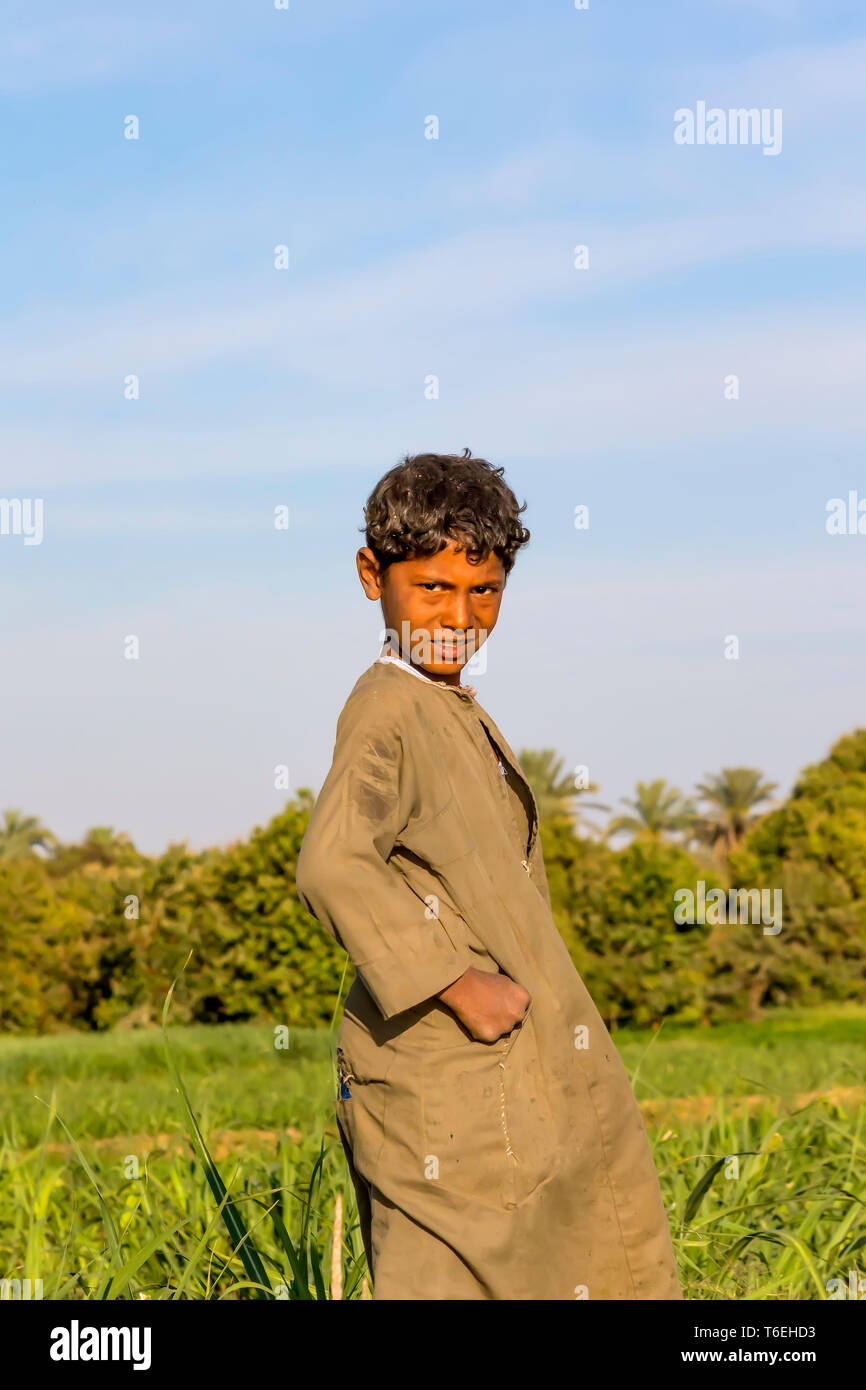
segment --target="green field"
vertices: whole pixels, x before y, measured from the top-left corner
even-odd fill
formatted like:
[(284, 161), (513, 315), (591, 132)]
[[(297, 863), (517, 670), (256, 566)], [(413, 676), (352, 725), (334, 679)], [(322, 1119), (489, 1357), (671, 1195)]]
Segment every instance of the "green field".
[[(328, 1032), (292, 1030), (287, 1050), (274, 1047), (274, 1031), (263, 1025), (169, 1027), (171, 1049), (202, 1133), (229, 1195), (219, 1207), (219, 1179), (189, 1141), (189, 1118), (168, 1066), (160, 1029), (0, 1040), (0, 1078), (4, 1100), (0, 1148), (0, 1278), (41, 1280), (44, 1298), (245, 1298), (261, 1296), (319, 1298), (331, 1296), (335, 1206), (342, 1197), (342, 1237), (338, 1245), (342, 1298), (369, 1297), (354, 1200), (332, 1119), (333, 1072)], [(643, 1109), (670, 1217), (687, 1299), (824, 1299), (831, 1281), (866, 1277), (866, 1176), (863, 1102), (866, 1095), (866, 1008), (840, 1007), (771, 1013), (759, 1024), (614, 1035)]]

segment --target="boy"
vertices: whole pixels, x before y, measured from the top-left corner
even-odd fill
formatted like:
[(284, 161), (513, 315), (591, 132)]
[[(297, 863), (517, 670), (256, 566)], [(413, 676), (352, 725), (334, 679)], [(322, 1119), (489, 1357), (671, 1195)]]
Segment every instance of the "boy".
[(365, 505), (366, 544), (356, 558), (366, 597), (381, 604), (388, 636), (383, 653), (358, 679), (339, 718), (333, 763), (311, 815), (296, 871), (300, 899), (351, 957), (357, 972), (345, 1003), (338, 1042), (338, 1127), (358, 1199), (363, 1237), (376, 1299), (681, 1299), (670, 1234), (649, 1144), (625, 1069), (553, 923), (533, 795), (505, 738), (460, 678), (462, 668), (493, 629), (516, 552), (530, 539), (502, 470), (465, 455), (408, 457), (381, 479)]

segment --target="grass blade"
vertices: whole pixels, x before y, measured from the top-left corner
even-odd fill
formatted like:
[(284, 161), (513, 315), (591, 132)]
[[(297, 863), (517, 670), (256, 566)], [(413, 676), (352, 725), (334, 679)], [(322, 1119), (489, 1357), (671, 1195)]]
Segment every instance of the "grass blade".
[[(178, 976), (172, 983), (167, 993), (162, 1012), (162, 1033), (167, 1062), (185, 1109), (191, 1141), (204, 1170), (207, 1181), (215, 1200), (222, 1208), (223, 1221), (234, 1247), (241, 1259), (251, 1286), (257, 1286), (260, 1298), (273, 1298), (272, 1288), (259, 1251), (250, 1239), (246, 1225), (239, 1211), (228, 1198), (228, 1193), (218, 1169), (209, 1151), (196, 1119), (187, 1091), (169, 1045), (167, 1031), (167, 1019)], [(183, 966), (185, 970), (192, 952)]]

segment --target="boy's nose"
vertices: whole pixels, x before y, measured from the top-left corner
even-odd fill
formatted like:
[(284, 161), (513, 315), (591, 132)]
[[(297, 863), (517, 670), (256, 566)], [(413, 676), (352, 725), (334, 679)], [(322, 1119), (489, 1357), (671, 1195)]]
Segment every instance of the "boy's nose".
[(465, 596), (452, 596), (451, 601), (441, 615), (440, 620), (440, 625), (445, 628), (452, 629), (458, 632), (469, 630), (471, 623), (471, 615), (469, 599)]

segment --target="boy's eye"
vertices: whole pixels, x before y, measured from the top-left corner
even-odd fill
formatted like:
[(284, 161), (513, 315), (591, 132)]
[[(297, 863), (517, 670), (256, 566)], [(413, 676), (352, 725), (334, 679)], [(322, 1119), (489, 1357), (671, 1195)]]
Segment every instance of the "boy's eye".
[[(495, 586), (491, 584), (482, 584), (473, 586), (472, 592), (477, 593), (486, 593), (495, 592)], [(422, 581), (420, 586), (427, 591), (432, 591), (442, 587), (441, 581)]]

